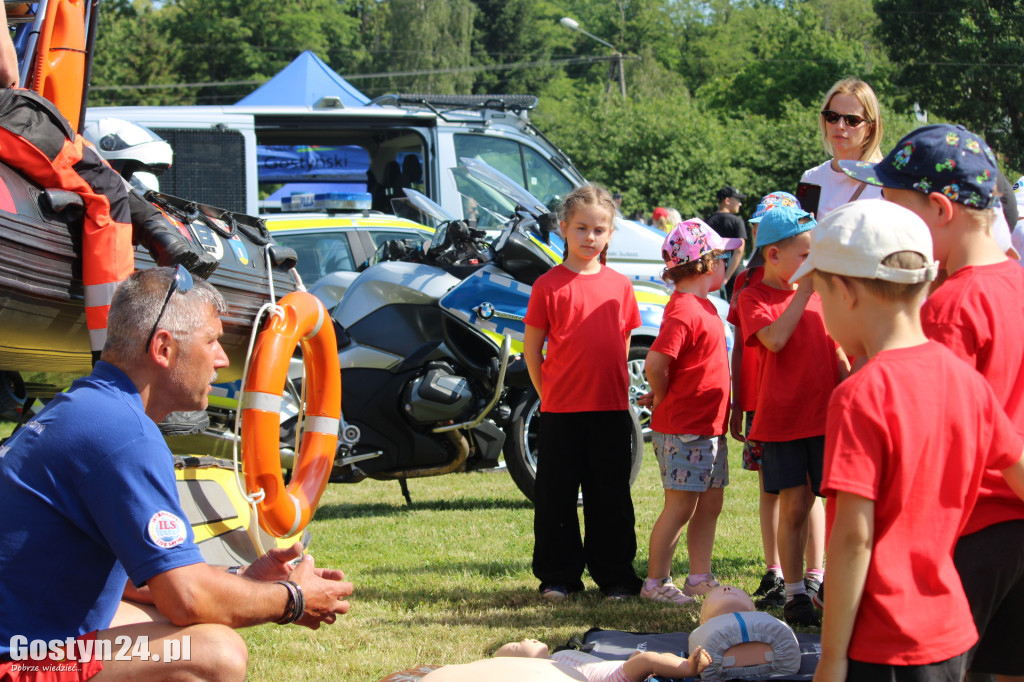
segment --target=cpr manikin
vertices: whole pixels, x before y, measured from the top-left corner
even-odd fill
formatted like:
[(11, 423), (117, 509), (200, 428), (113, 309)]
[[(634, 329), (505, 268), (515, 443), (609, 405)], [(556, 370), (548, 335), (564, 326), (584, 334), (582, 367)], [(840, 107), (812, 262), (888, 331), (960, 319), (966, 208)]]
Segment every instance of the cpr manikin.
[(574, 650), (559, 651), (549, 657), (547, 645), (536, 640), (527, 639), (503, 645), (495, 653), (494, 658), (477, 661), (468, 664), (445, 666), (426, 675), (422, 682), (479, 682), (484, 679), (490, 682), (564, 682), (568, 680), (583, 682), (641, 682), (653, 674), (673, 678), (694, 677), (710, 663), (708, 653), (692, 647), (693, 654), (687, 659), (672, 654), (651, 652), (637, 652), (627, 661), (611, 661)]
[(688, 643), (692, 651), (701, 646), (710, 654), (711, 662), (700, 675), (705, 680), (762, 679), (770, 676), (796, 673), (800, 669), (801, 652), (795, 635), (788, 625), (766, 613), (757, 611), (750, 597), (740, 589), (728, 585), (715, 589), (707, 595), (701, 609), (701, 625), (690, 634)]

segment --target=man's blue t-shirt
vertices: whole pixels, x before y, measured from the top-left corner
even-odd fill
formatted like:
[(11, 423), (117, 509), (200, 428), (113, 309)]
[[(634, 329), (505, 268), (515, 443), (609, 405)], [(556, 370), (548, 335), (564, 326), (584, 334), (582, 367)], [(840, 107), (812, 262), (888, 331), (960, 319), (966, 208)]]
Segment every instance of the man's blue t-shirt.
[(139, 393), (127, 375), (111, 364), (98, 362), (90, 376), (78, 380), (0, 447), (0, 655), (9, 654), (12, 636), (49, 640), (76, 636), (110, 626), (129, 576), (138, 587), (163, 571), (203, 561), (181, 507), (176, 488), (172, 456), (155, 423), (145, 414)]

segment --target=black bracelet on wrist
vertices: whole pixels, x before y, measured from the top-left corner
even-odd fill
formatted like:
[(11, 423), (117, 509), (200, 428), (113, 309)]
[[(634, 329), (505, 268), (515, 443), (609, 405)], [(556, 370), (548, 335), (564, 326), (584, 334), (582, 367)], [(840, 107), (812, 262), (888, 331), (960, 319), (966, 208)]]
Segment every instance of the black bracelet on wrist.
[(235, 566), (227, 567), (226, 572), (233, 575), (240, 576), (240, 572), (243, 567), (240, 564)]
[(304, 616), (305, 608), (304, 595), (300, 586), (296, 583), (292, 582), (296, 591), (296, 601), (294, 617), (291, 623), (295, 623)]
[(281, 619), (274, 621), (280, 625), (286, 625), (295, 623), (304, 615), (304, 597), (300, 587), (294, 581), (274, 581), (278, 584), (284, 585), (289, 593), (289, 600), (284, 614)]

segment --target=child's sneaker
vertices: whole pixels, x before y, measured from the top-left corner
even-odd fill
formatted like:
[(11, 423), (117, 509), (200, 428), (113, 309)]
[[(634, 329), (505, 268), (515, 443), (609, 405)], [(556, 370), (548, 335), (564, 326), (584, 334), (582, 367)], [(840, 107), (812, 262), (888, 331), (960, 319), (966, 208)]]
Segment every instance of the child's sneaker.
[(692, 597), (705, 595), (715, 588), (721, 586), (721, 583), (715, 578), (713, 574), (708, 574), (707, 578), (695, 584), (691, 584), (687, 578), (682, 591), (686, 595)]
[(642, 588), (640, 595), (642, 598), (661, 603), (668, 603), (678, 605), (685, 605), (694, 603), (694, 599), (686, 595), (677, 587), (673, 583), (671, 577), (667, 578), (656, 587), (648, 589), (646, 585)]
[(803, 581), (804, 583), (806, 592), (813, 602), (822, 584), (819, 580), (809, 577), (805, 577)]
[(784, 604), (784, 615), (786, 623), (792, 626), (796, 625), (805, 626), (820, 626), (820, 620), (815, 610), (810, 597), (806, 594), (797, 594)]
[(825, 599), (824, 584), (823, 580), (819, 585), (818, 589), (812, 597), (812, 602), (819, 610), (824, 610)]
[(766, 594), (759, 599), (755, 600), (755, 606), (759, 609), (765, 610), (771, 608), (783, 607), (786, 602), (785, 595), (785, 585), (783, 580), (780, 576), (776, 585), (768, 590)]
[(785, 584), (782, 576), (772, 571), (768, 571), (762, 578), (758, 589), (753, 595), (755, 606), (759, 609), (764, 609), (782, 607), (785, 603)]
[(568, 590), (565, 586), (557, 585), (552, 585), (541, 590), (541, 596), (546, 600), (552, 602), (560, 602), (565, 600), (568, 596)]
[(765, 597), (779, 586), (784, 587), (784, 581), (780, 575), (770, 570), (765, 573), (760, 582), (758, 589), (753, 593), (752, 597), (756, 599)]

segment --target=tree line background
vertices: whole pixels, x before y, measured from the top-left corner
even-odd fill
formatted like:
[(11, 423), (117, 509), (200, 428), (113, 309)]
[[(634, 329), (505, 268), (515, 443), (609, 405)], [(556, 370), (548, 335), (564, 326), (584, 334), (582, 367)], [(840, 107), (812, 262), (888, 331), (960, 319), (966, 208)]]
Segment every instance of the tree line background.
[[(1024, 167), (1024, 2), (1018, 0), (685, 0), (162, 0), (101, 0), (90, 105), (231, 104), (255, 89), (308, 48), (371, 98), (388, 92), (536, 94), (541, 103), (530, 119), (568, 154), (588, 179), (623, 193), (625, 212), (672, 205), (685, 216), (711, 213), (717, 188), (730, 183), (751, 196), (742, 210), (749, 217), (758, 196), (777, 189), (794, 191), (801, 172), (827, 159), (816, 126), (824, 92), (839, 78), (852, 75), (870, 82), (881, 102), (885, 131), (883, 153), (923, 121), (914, 110), (926, 112), (928, 122), (958, 122), (987, 138), (1012, 182)], [(619, 95), (612, 49), (558, 24), (567, 15), (623, 53), (627, 97)]]

